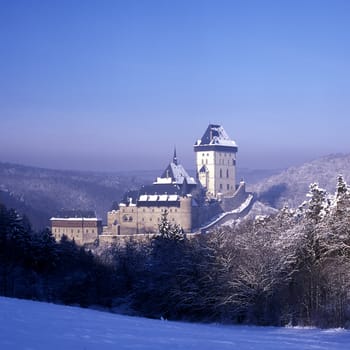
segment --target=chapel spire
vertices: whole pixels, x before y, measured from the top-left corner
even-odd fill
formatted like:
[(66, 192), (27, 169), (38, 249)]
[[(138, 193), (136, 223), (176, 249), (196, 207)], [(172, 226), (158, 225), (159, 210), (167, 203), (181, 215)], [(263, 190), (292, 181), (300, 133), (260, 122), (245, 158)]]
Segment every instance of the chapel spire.
[(178, 165), (178, 163), (176, 151), (176, 146), (174, 146), (174, 149), (173, 162), (175, 165)]

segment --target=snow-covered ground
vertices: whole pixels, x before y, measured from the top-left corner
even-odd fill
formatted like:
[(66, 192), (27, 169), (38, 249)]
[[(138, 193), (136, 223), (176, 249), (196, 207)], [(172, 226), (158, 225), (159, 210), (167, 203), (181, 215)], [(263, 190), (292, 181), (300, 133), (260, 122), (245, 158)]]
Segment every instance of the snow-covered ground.
[(163, 349), (169, 350), (176, 349), (196, 350), (219, 349), (229, 349), (246, 350), (250, 349), (265, 350), (286, 350), (325, 349), (350, 350), (350, 331), (342, 330), (324, 330), (314, 329), (210, 325), (196, 324), (147, 319), (136, 317), (131, 317), (84, 309), (0, 297), (0, 350), (21, 349), (31, 350), (38, 349), (83, 350), (99, 349), (150, 349), (154, 350)]

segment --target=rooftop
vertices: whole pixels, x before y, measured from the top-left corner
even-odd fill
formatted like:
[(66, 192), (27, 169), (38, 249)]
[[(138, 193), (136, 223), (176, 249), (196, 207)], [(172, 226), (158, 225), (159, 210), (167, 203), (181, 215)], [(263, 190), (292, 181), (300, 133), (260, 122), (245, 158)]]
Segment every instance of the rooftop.
[(213, 124), (209, 124), (209, 125), (201, 139), (197, 140), (195, 144), (195, 148), (199, 146), (220, 146), (233, 148), (237, 151), (238, 147), (235, 141), (232, 140), (221, 125)]

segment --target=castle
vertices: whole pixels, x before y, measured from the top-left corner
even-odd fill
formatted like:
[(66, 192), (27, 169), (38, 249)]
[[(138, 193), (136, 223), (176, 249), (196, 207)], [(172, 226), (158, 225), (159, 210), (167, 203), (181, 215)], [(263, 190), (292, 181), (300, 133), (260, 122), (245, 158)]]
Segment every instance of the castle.
[[(91, 243), (96, 240), (110, 242), (121, 236), (153, 234), (158, 233), (158, 227), (163, 213), (167, 212), (169, 222), (179, 224), (185, 233), (193, 232), (212, 220), (216, 215), (231, 210), (240, 205), (246, 196), (244, 185), (236, 186), (236, 156), (238, 148), (235, 142), (230, 138), (221, 125), (210, 124), (201, 138), (195, 143), (194, 148), (196, 155), (196, 179), (190, 176), (177, 159), (176, 149), (171, 161), (160, 176), (152, 184), (143, 186), (138, 190), (126, 192), (117, 209), (107, 213), (107, 226), (102, 227), (99, 219), (95, 218), (74, 217), (57, 217), (51, 218), (53, 235), (59, 240), (64, 233), (69, 239), (74, 239), (78, 244)], [(91, 225), (94, 221), (94, 229), (86, 224)]]

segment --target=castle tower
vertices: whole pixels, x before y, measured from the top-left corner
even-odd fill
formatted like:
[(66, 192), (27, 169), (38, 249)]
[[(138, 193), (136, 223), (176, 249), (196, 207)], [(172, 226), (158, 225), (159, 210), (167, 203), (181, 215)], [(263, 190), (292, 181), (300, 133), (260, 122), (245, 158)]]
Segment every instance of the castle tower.
[(238, 148), (235, 142), (229, 138), (223, 127), (219, 125), (210, 124), (201, 139), (196, 142), (194, 146), (194, 150), (196, 154), (196, 162), (197, 176), (202, 186), (206, 188), (208, 197), (218, 197), (219, 194), (233, 194), (236, 189), (236, 155)]

